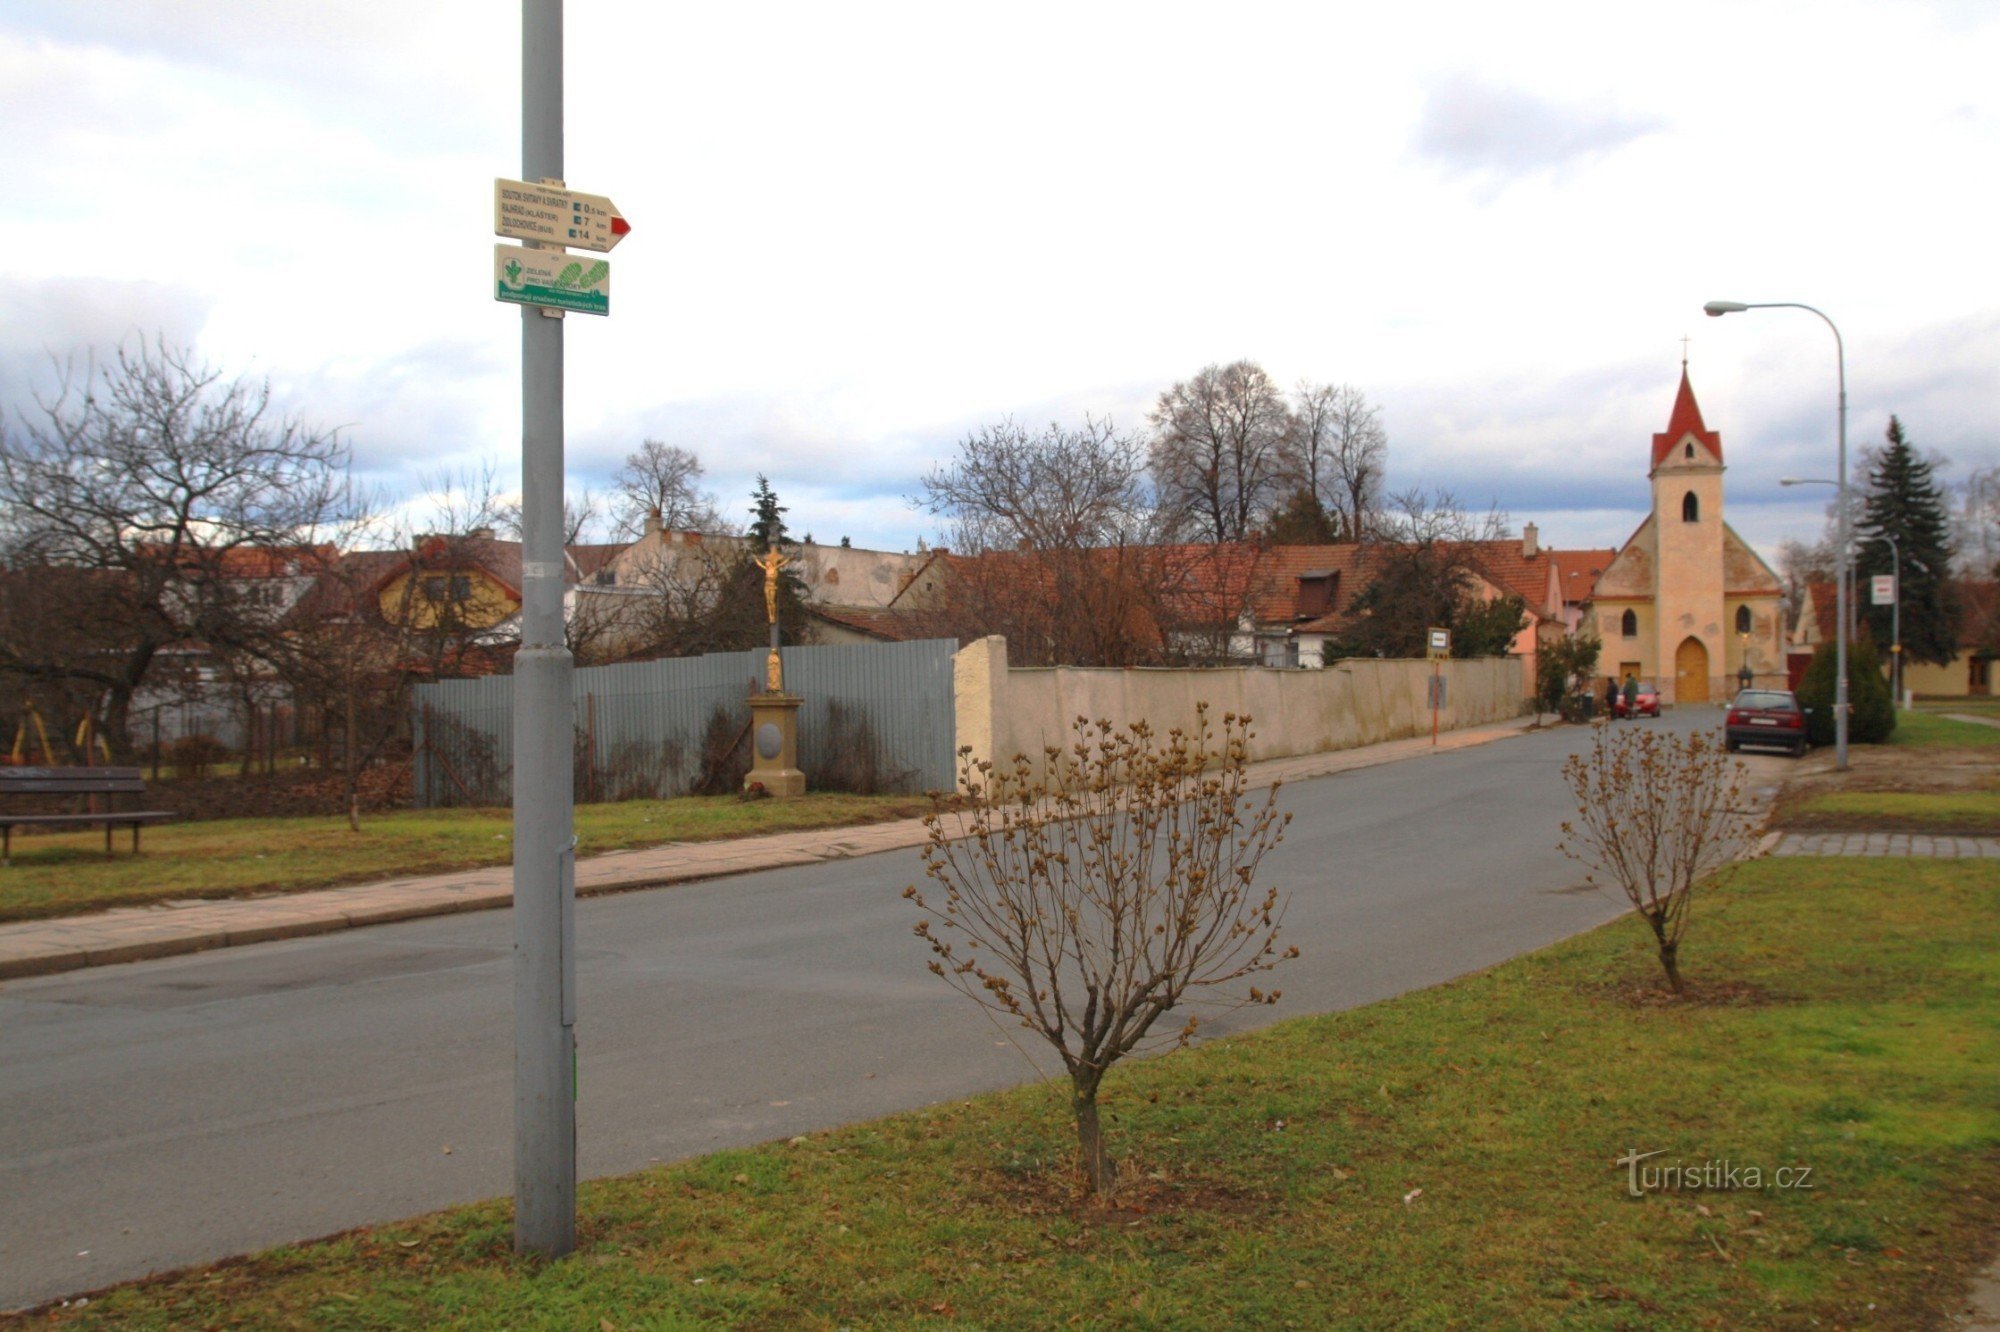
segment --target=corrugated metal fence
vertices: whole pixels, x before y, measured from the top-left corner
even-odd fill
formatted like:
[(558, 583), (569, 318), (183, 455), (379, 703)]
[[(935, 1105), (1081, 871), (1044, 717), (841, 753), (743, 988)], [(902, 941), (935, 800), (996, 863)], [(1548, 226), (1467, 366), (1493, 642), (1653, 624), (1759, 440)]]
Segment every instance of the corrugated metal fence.
[[(696, 789), (733, 790), (747, 764), (747, 695), (762, 688), (766, 653), (760, 650), (576, 670), (573, 685), (576, 799), (584, 802), (681, 795)], [(800, 764), (813, 788), (910, 792), (951, 789), (954, 781), (953, 653), (956, 645), (947, 639), (904, 643), (785, 648), (782, 653), (787, 691), (805, 697), (800, 718)], [(513, 680), (505, 675), (419, 686), (414, 692), (415, 796), (418, 805), (505, 805), (511, 798)]]

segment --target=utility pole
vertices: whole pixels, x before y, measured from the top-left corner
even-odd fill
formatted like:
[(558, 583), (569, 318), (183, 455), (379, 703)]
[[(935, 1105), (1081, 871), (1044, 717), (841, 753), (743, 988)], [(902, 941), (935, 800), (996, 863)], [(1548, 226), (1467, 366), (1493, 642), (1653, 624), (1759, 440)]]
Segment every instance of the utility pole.
[[(561, 310), (526, 304), (521, 308), (523, 374), (521, 643), (514, 662), (514, 729), (515, 1249), (555, 1257), (575, 1247), (576, 1181), (576, 1007), (571, 693), (572, 659), (565, 642), (563, 617), (564, 327)], [(522, 177), (527, 182), (560, 182), (563, 177), (563, 0), (523, 0)]]

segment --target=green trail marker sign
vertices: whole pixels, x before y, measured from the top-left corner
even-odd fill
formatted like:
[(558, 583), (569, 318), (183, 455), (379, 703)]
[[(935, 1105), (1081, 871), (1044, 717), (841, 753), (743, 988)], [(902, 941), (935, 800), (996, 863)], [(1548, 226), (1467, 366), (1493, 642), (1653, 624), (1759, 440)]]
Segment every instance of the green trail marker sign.
[(610, 267), (608, 260), (570, 254), (560, 250), (533, 249), (497, 243), (494, 248), (495, 298), (499, 301), (608, 316)]

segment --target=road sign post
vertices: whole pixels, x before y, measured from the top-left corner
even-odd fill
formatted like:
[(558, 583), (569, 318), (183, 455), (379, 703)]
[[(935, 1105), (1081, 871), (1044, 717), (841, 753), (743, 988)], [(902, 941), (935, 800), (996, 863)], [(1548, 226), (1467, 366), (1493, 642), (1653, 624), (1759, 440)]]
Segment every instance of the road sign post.
[[(521, 640), (514, 664), (516, 714), (514, 735), (515, 1249), (559, 1257), (575, 1247), (576, 1119), (573, 784), (570, 709), (572, 659), (565, 643), (563, 616), (563, 320), (543, 317), (548, 303), (523, 300), (522, 577)], [(533, 179), (561, 179), (563, 172), (563, 0), (523, 0), (523, 173)], [(555, 251), (520, 251), (557, 265), (558, 276), (572, 259)]]
[(1430, 682), (1430, 699), (1433, 721), (1433, 746), (1437, 745), (1439, 728), (1439, 714), (1444, 702), (1445, 682), (1441, 674), (1441, 662), (1450, 655), (1451, 636), (1449, 628), (1433, 627), (1427, 630), (1427, 654), (1433, 665), (1433, 675)]

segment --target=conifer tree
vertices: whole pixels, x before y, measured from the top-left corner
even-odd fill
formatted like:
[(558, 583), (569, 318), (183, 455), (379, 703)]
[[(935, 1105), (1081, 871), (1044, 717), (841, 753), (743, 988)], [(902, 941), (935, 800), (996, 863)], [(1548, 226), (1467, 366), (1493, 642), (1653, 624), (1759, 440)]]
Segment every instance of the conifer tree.
[(1930, 464), (1918, 457), (1905, 439), (1899, 420), (1892, 415), (1887, 430), (1887, 445), (1873, 457), (1867, 478), (1865, 504), (1855, 535), (1856, 590), (1863, 622), (1885, 657), (1892, 642), (1893, 607), (1869, 605), (1869, 577), (1893, 572), (1898, 562), (1883, 534), (1895, 539), (1900, 555), (1900, 637), (1908, 660), (1945, 665), (1957, 655), (1960, 612), (1949, 578), (1953, 552), (1949, 513)]
[(760, 472), (757, 476), (757, 487), (753, 494), (753, 520), (746, 532), (755, 549), (761, 551), (775, 544), (781, 546), (792, 542), (783, 517), (789, 507), (780, 504), (765, 475)]

